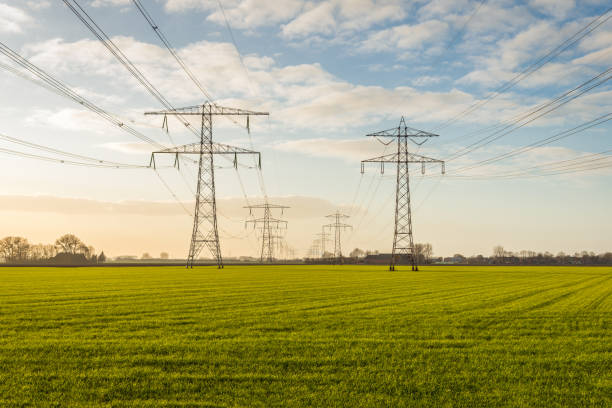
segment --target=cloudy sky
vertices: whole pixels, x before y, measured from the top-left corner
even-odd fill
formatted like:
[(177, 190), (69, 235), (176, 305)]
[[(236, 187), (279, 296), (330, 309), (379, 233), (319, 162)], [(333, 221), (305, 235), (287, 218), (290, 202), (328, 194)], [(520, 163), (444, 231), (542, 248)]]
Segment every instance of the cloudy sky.
[[(341, 209), (355, 229), (343, 236), (344, 253), (356, 247), (389, 251), (392, 241), (395, 179), (390, 165), (382, 176), (375, 165), (360, 174), (360, 160), (393, 151), (365, 134), (397, 126), (402, 115), (410, 126), (440, 134), (413, 152), (447, 160), (447, 174), (441, 178), (439, 168), (429, 167), (424, 177), (416, 170), (412, 177), (415, 241), (432, 243), (436, 255), (489, 253), (498, 243), (510, 250), (565, 251), (612, 251), (612, 173), (608, 153), (612, 148), (611, 121), (496, 161), (481, 163), (555, 135), (612, 112), (612, 88), (607, 81), (519, 128), (512, 128), (512, 120), (597, 76), (612, 66), (612, 13), (606, 14), (589, 34), (574, 37), (610, 7), (608, 1), (538, 0), (445, 0), (435, 1), (361, 0), (285, 1), (225, 0), (141, 0), (172, 45), (219, 105), (271, 112), (269, 118), (251, 119), (252, 133), (222, 118), (214, 123), (216, 141), (262, 151), (263, 189), (249, 159), (236, 173), (230, 162), (216, 158), (222, 249), (224, 255), (257, 254), (257, 232), (243, 227), (249, 213), (242, 206), (261, 202), (264, 189), (274, 202), (292, 206), (282, 217), (290, 222), (286, 242), (303, 256), (329, 213)], [(180, 172), (175, 169), (95, 169), (12, 156), (1, 151), (2, 191), (0, 198), (0, 235), (24, 235), (32, 242), (51, 242), (62, 233), (73, 232), (92, 245), (112, 255), (170, 252), (174, 257), (185, 257), (190, 235), (195, 169), (186, 161)], [(165, 146), (196, 141), (180, 122), (170, 120), (168, 134), (164, 133), (160, 117), (144, 117), (143, 112), (163, 108), (98, 41), (61, 1), (0, 0), (0, 41), (83, 96)], [(152, 147), (68, 100), (6, 69), (16, 65), (0, 55), (0, 134), (75, 153), (118, 162), (148, 165)], [(131, 0), (81, 0), (77, 1), (145, 76), (176, 107), (203, 103), (204, 97), (165, 49)], [(563, 43), (569, 45), (512, 86), (503, 86)], [(587, 156), (608, 167), (591, 170), (566, 162), (542, 168), (537, 166)], [(42, 153), (0, 138), (0, 148), (38, 154)]]

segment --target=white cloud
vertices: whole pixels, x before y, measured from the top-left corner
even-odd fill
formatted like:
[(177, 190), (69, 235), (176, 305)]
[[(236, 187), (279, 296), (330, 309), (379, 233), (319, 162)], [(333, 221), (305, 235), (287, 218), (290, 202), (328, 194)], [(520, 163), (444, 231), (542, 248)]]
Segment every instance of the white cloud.
[[(214, 0), (166, 0), (165, 5), (166, 10), (173, 12), (183, 12), (194, 9), (209, 10), (218, 8), (218, 3)], [(232, 4), (236, 4), (235, 0)]]
[(25, 12), (19, 8), (0, 3), (0, 33), (19, 33), (23, 32), (23, 26), (31, 22), (32, 18)]
[(447, 24), (443, 22), (434, 20), (424, 22), (414, 25), (405, 24), (382, 30), (370, 34), (367, 39), (362, 42), (361, 49), (368, 51), (386, 51), (396, 49), (408, 50), (421, 49), (427, 44), (444, 37), (448, 28)]
[[(288, 20), (293, 17), (300, 11), (304, 3), (300, 0), (284, 0), (280, 2), (275, 2), (252, 0), (244, 0), (232, 6), (224, 8), (226, 17), (229, 21), (232, 28), (245, 29), (249, 29), (261, 26), (274, 25)], [(222, 12), (218, 9), (211, 14), (206, 19), (222, 25), (226, 23)]]
[(274, 148), (281, 151), (299, 153), (317, 157), (336, 158), (344, 159), (348, 162), (354, 163), (365, 158), (378, 156), (383, 154), (383, 146), (375, 141), (373, 138), (364, 138), (338, 139), (319, 138), (309, 139), (301, 139), (282, 142), (275, 145)]
[(113, 129), (110, 124), (92, 112), (87, 110), (82, 110), (69, 108), (67, 109), (60, 109), (55, 111), (44, 109), (35, 110), (26, 121), (29, 126), (51, 126), (55, 128), (76, 132), (81, 132), (85, 130), (89, 133), (91, 132), (106, 136), (110, 133), (115, 133), (119, 130)]
[(437, 84), (441, 82), (442, 81), (450, 79), (449, 77), (445, 76), (430, 76), (424, 75), (426, 76), (421, 76), (412, 80), (412, 84), (416, 86), (427, 86)]
[(325, 2), (315, 6), (298, 16), (298, 17), (282, 27), (282, 34), (288, 38), (305, 36), (314, 33), (326, 35), (332, 34), (337, 26), (333, 14), (334, 5), (330, 2)]
[(574, 0), (530, 0), (529, 4), (540, 12), (548, 14), (553, 16), (556, 18), (561, 19), (566, 17), (570, 11), (574, 9), (576, 5)]
[[(317, 131), (348, 131), (353, 127), (374, 123), (390, 115), (398, 117), (404, 115), (413, 122), (444, 121), (452, 114), (462, 110), (476, 101), (471, 94), (454, 89), (437, 92), (427, 92), (406, 86), (390, 88), (352, 84), (334, 76), (319, 64), (305, 64), (280, 67), (273, 58), (254, 54), (244, 58), (250, 72), (247, 78), (234, 46), (230, 44), (201, 41), (177, 50), (200, 80), (222, 105), (243, 107), (272, 112), (271, 123), (290, 131), (308, 128)], [(81, 72), (88, 72), (86, 89), (96, 90), (100, 95), (92, 93), (94, 100), (104, 100), (113, 105), (122, 102), (121, 98), (114, 101), (104, 96), (116, 89), (119, 96), (128, 95), (138, 90), (141, 107), (144, 90), (96, 41), (83, 40), (70, 43), (58, 39), (26, 46), (33, 62), (69, 74), (77, 75)], [(179, 105), (201, 102), (202, 96), (163, 48), (126, 37), (113, 38), (120, 47), (168, 99)], [(516, 94), (503, 94), (464, 119), (472, 123), (489, 123), (521, 113), (524, 108), (540, 101), (522, 97)], [(579, 65), (550, 64), (520, 85), (525, 87), (545, 85), (563, 78), (571, 78), (573, 73), (578, 72)], [(508, 79), (514, 74), (509, 70), (476, 70), (465, 76), (460, 83), (481, 83), (495, 85), (495, 80)], [(433, 76), (422, 76), (414, 80), (417, 87), (435, 83), (442, 78)], [(56, 126), (65, 123), (80, 123), (70, 114), (70, 118), (57, 116)], [(394, 40), (399, 44), (405, 39), (399, 37)], [(250, 87), (257, 97), (250, 96)], [(109, 84), (114, 84), (115, 88), (109, 89)], [(153, 101), (147, 96), (148, 104)], [(141, 110), (151, 107), (144, 105)]]
[(132, 3), (132, 0), (94, 0), (91, 4), (92, 7), (117, 6), (126, 6)]
[(151, 145), (146, 143), (136, 142), (116, 142), (112, 143), (106, 143), (99, 146), (107, 149), (129, 154), (135, 154), (150, 153), (152, 149)]
[(27, 1), (27, 3), (28, 7), (34, 10), (40, 10), (45, 9), (51, 6), (51, 2), (48, 0), (38, 0), (34, 1)]

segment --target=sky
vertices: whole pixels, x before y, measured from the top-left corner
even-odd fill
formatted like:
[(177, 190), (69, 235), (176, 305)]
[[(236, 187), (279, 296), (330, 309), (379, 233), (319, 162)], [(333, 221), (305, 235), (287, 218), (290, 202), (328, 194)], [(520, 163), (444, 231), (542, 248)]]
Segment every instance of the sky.
[[(447, 161), (444, 177), (437, 166), (428, 166), (424, 177), (415, 166), (411, 186), (415, 242), (430, 242), (437, 256), (491, 254), (495, 244), (513, 251), (612, 251), (612, 174), (611, 167), (552, 175), (534, 166), (591, 155), (607, 165), (612, 144), (612, 121), (486, 165), (481, 163), (612, 112), (612, 88), (608, 81), (523, 127), (500, 135), (493, 128), (566, 92), (610, 68), (612, 64), (612, 19), (608, 20), (516, 84), (497, 94), (492, 93), (609, 9), (608, 1), (538, 0), (441, 0), (437, 1), (341, 0), (264, 2), (252, 0), (141, 0), (170, 43), (218, 105), (269, 112), (269, 117), (251, 117), (250, 130), (222, 118), (214, 121), (214, 140), (262, 152), (262, 183), (251, 159), (243, 158), (237, 172), (228, 160), (215, 157), (221, 248), (224, 256), (259, 255), (258, 231), (244, 225), (251, 216), (245, 205), (262, 203), (266, 193), (271, 202), (292, 207), (274, 215), (288, 221), (285, 242), (302, 257), (336, 209), (350, 216), (345, 222), (354, 226), (342, 236), (344, 254), (356, 247), (390, 253), (393, 235), (395, 175), (391, 164), (382, 176), (377, 165), (366, 166), (362, 175), (360, 161), (394, 151), (366, 134), (396, 127), (403, 115), (408, 126), (439, 134), (421, 146), (410, 145), (411, 152)], [(0, 196), (0, 235), (26, 236), (31, 243), (51, 243), (63, 233), (72, 233), (110, 256), (170, 253), (170, 257), (185, 258), (189, 244), (197, 168), (185, 161), (180, 170), (171, 167), (172, 159), (158, 159), (159, 168), (116, 169), (80, 167), (8, 155), (1, 148), (42, 154), (0, 138), (2, 189)], [(180, 122), (170, 118), (167, 133), (162, 129), (162, 117), (144, 116), (144, 112), (163, 109), (61, 1), (0, 0), (0, 41), (83, 96), (166, 147), (197, 141)], [(147, 166), (154, 148), (73, 102), (3, 68), (16, 65), (0, 54), (0, 134), (99, 159)], [(131, 0), (77, 0), (84, 9), (160, 92), (176, 107), (202, 104), (206, 99), (160, 42)], [(487, 136), (493, 140), (456, 158), (456, 153)], [(476, 103), (477, 109), (457, 117)]]

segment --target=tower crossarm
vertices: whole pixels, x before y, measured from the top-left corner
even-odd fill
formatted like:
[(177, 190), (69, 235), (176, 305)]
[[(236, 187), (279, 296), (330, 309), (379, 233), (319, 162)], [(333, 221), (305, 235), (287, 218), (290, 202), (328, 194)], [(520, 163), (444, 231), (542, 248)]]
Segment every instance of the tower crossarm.
[(367, 134), (366, 137), (398, 137), (421, 138), (425, 138), (436, 137), (440, 135), (413, 128), (406, 126), (404, 118), (402, 116), (399, 126), (394, 128), (373, 133)]
[(150, 164), (154, 169), (156, 165), (155, 158), (155, 154), (171, 154), (175, 155), (175, 160), (174, 165), (179, 166), (178, 156), (185, 154), (213, 154), (234, 155), (234, 167), (237, 168), (238, 164), (237, 155), (253, 154), (258, 156), (258, 167), (261, 168), (261, 153), (256, 151), (219, 143), (206, 144), (196, 143), (192, 143), (190, 144), (176, 146), (157, 151), (151, 153)]
[[(153, 152), (153, 154), (173, 154), (177, 153), (182, 154), (201, 154), (201, 143), (193, 143), (189, 144), (177, 146)], [(255, 154), (260, 155), (260, 152), (214, 142), (216, 143), (212, 143), (212, 151), (209, 153), (216, 154)], [(208, 153), (208, 147), (204, 144), (205, 153)]]
[(328, 224), (323, 226), (323, 227), (330, 228), (348, 228), (352, 229), (353, 228), (352, 225), (340, 223), (336, 223), (332, 224)]
[(365, 163), (380, 163), (380, 168), (381, 174), (384, 174), (385, 167), (384, 164), (389, 163), (404, 164), (411, 163), (421, 163), (421, 173), (425, 175), (425, 165), (428, 163), (441, 163), (441, 171), (443, 175), (445, 172), (445, 162), (441, 160), (436, 159), (412, 153), (404, 152), (400, 155), (399, 153), (394, 153), (369, 159), (361, 161), (361, 173), (365, 173)]
[[(406, 158), (401, 160), (409, 163), (444, 163), (444, 161), (412, 153), (405, 154)], [(395, 153), (364, 160), (360, 163), (397, 163), (399, 158), (398, 153)]]
[(287, 209), (292, 207), (287, 206), (272, 204), (258, 204), (256, 205), (251, 205), (242, 207), (245, 208), (252, 208), (250, 209), (262, 208)]
[(255, 225), (260, 224), (258, 223), (263, 223), (267, 222), (271, 224), (273, 223), (278, 225), (282, 223), (285, 227), (288, 225), (288, 221), (284, 220), (277, 219), (271, 218), (265, 219), (267, 218), (260, 218), (256, 219), (246, 220), (245, 223), (252, 223)]
[(416, 129), (405, 126), (381, 131), (365, 135), (368, 137), (415, 137), (424, 138), (435, 137), (439, 136), (439, 135)]
[(243, 109), (223, 107), (215, 104), (207, 103), (201, 105), (197, 105), (169, 110), (145, 112), (145, 115), (164, 115), (162, 116), (171, 115), (195, 115), (199, 116), (204, 115), (231, 116), (269, 116), (268, 112), (251, 111)]

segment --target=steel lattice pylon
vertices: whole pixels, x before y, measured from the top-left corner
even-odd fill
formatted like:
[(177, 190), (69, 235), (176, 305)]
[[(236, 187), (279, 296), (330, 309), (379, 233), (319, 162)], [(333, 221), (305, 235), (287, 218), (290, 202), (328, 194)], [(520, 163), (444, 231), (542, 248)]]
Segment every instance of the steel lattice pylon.
[(338, 211), (336, 213), (326, 216), (326, 217), (334, 219), (334, 222), (331, 224), (324, 225), (323, 228), (328, 228), (334, 231), (334, 259), (337, 264), (342, 262), (341, 235), (341, 231), (347, 229), (352, 229), (352, 226), (341, 222), (342, 219), (350, 218), (348, 217), (350, 216), (342, 214)]
[(283, 238), (279, 235), (274, 235), (272, 229), (279, 230), (282, 226), (286, 229), (287, 225), (287, 221), (273, 218), (271, 209), (280, 209), (282, 213), (290, 207), (286, 206), (265, 203), (263, 204), (247, 206), (243, 208), (248, 208), (251, 214), (253, 209), (264, 209), (264, 214), (263, 218), (248, 220), (245, 223), (253, 223), (254, 227), (260, 226), (262, 233), (261, 239), (262, 243), (261, 254), (260, 261), (270, 263), (274, 261), (275, 241)]
[(409, 259), (413, 270), (418, 270), (417, 260), (415, 256), (411, 213), (409, 179), (409, 163), (421, 163), (421, 170), (424, 174), (426, 163), (441, 163), (443, 174), (445, 170), (443, 161), (410, 153), (408, 149), (408, 139), (419, 145), (423, 144), (428, 138), (438, 136), (434, 134), (407, 127), (403, 116), (397, 128), (366, 135), (370, 137), (385, 138), (393, 137), (397, 139), (397, 152), (395, 153), (366, 160), (361, 162), (361, 170), (363, 174), (365, 163), (375, 162), (381, 164), (381, 173), (384, 173), (384, 163), (395, 163), (397, 167), (395, 218), (394, 238), (390, 263), (390, 270), (393, 271), (399, 258), (406, 255)]
[[(167, 111), (153, 112), (147, 112), (146, 115), (164, 115), (164, 124), (167, 124), (167, 115), (185, 116), (192, 115), (201, 117), (200, 142), (166, 149), (152, 153), (151, 162), (155, 168), (155, 154), (175, 154), (175, 165), (179, 166), (179, 154), (199, 154), (198, 173), (193, 227), (186, 267), (193, 267), (194, 262), (204, 247), (208, 248), (219, 268), (223, 268), (223, 262), (220, 247), (217, 222), (214, 169), (214, 154), (227, 154), (234, 155), (234, 166), (237, 166), (237, 155), (242, 154), (257, 154), (260, 158), (260, 153), (253, 151), (213, 142), (213, 116), (217, 115), (228, 116), (247, 116), (247, 130), (249, 125), (248, 117), (252, 115), (269, 115), (265, 112), (256, 112), (239, 109), (228, 108), (209, 103), (201, 105)], [(262, 161), (259, 157), (259, 167)]]

